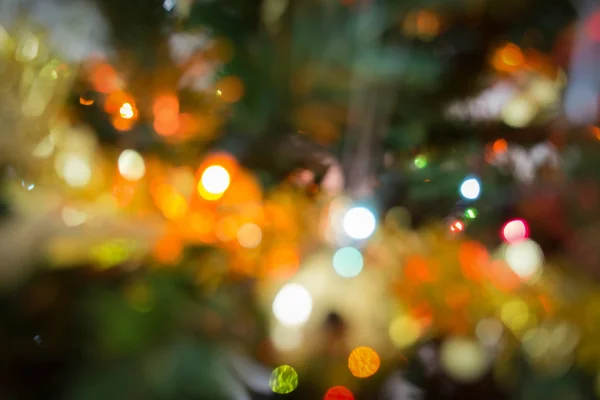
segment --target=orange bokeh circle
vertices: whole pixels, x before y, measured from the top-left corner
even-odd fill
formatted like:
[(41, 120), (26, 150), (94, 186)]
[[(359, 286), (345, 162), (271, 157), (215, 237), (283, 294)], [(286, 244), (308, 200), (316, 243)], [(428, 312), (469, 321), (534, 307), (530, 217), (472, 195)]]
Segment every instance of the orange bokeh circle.
[(348, 367), (353, 375), (360, 378), (366, 378), (371, 376), (377, 372), (381, 363), (378, 353), (370, 347), (362, 346), (354, 349), (351, 353), (348, 360)]

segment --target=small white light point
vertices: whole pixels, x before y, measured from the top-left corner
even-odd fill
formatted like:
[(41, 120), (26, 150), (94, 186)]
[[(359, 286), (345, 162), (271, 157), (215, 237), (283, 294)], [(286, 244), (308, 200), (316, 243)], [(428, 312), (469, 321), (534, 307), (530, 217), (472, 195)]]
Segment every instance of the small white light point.
[(474, 200), (478, 198), (480, 194), (481, 188), (480, 184), (478, 180), (474, 178), (469, 178), (464, 181), (461, 185), (460, 190), (461, 195), (465, 198), (470, 200)]
[(376, 220), (374, 214), (368, 209), (364, 207), (353, 207), (345, 215), (343, 221), (343, 228), (346, 234), (352, 238), (358, 240), (365, 239), (372, 235), (376, 227)]
[(275, 317), (283, 326), (291, 327), (300, 326), (307, 322), (312, 312), (312, 298), (310, 294), (302, 285), (295, 283), (288, 283), (279, 292), (273, 301), (272, 310)]
[(118, 168), (120, 173), (122, 177), (129, 181), (136, 181), (141, 179), (145, 174), (145, 164), (142, 156), (137, 152), (133, 150), (125, 150), (120, 154), (118, 161)]

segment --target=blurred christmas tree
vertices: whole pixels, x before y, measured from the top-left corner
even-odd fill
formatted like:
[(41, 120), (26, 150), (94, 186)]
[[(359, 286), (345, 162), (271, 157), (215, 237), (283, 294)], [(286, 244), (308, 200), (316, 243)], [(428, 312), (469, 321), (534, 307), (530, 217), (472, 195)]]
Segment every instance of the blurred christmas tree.
[(4, 356), (0, 393), (6, 399), (243, 399), (286, 398), (295, 399), (592, 398), (600, 361), (596, 326), (600, 320), (598, 228), (598, 80), (595, 71), (600, 35), (600, 8), (572, 1), (276, 0), (51, 0), (9, 0), (0, 5), (1, 95), (3, 190), (1, 258), (0, 347)]

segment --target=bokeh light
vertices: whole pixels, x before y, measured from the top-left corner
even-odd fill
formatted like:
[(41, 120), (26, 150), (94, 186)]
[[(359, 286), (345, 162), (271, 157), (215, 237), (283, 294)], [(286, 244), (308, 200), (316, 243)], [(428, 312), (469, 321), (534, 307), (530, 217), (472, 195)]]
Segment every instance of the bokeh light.
[(184, 197), (172, 186), (164, 183), (152, 183), (150, 190), (151, 194), (156, 205), (167, 219), (174, 220), (182, 218), (186, 213), (188, 209), (188, 205)]
[(209, 196), (204, 196), (208, 201), (219, 197), (228, 189), (231, 180), (229, 172), (222, 166), (218, 165), (212, 165), (207, 167), (202, 174), (200, 182), (201, 187), (199, 191), (202, 196), (205, 191), (209, 195), (214, 195), (208, 199)]
[(519, 299), (513, 299), (503, 304), (500, 310), (500, 317), (506, 326), (514, 332), (518, 332), (524, 329), (528, 324), (530, 317), (530, 312), (527, 303)]
[(81, 225), (87, 220), (87, 214), (84, 212), (73, 207), (65, 206), (62, 211), (62, 219), (67, 227), (73, 227)]
[(288, 327), (278, 324), (271, 330), (270, 336), (270, 340), (272, 344), (277, 350), (285, 352), (286, 351), (292, 351), (298, 349), (302, 345), (303, 341), (303, 334), (301, 330), (293, 327)]
[(272, 310), (275, 317), (283, 326), (300, 326), (307, 322), (311, 314), (313, 302), (310, 293), (302, 285), (295, 283), (291, 283), (284, 285), (273, 301)]
[(127, 119), (131, 119), (133, 118), (135, 114), (133, 106), (129, 103), (125, 103), (120, 107), (119, 112), (122, 118)]
[(543, 261), (543, 253), (539, 245), (530, 239), (526, 239), (518, 242), (507, 245), (504, 252), (504, 258), (509, 267), (520, 277), (524, 279), (528, 279), (534, 277), (541, 268)]
[(154, 119), (153, 126), (154, 130), (161, 136), (170, 136), (175, 134), (179, 128), (180, 123), (179, 112), (179, 100), (177, 96), (173, 94), (168, 94), (159, 97), (154, 101), (153, 108)]
[(422, 330), (421, 325), (416, 319), (409, 315), (400, 315), (391, 322), (389, 329), (390, 338), (394, 346), (399, 349), (404, 349), (413, 345), (419, 339)]
[(528, 235), (528, 228), (524, 220), (516, 219), (518, 220), (511, 220), (505, 224), (502, 230), (502, 235), (504, 240), (509, 243), (514, 243), (526, 239)]
[(111, 119), (112, 124), (116, 130), (124, 132), (125, 131), (131, 130), (134, 125), (134, 120), (132, 119), (126, 119), (121, 117), (120, 114), (115, 114)]
[(90, 106), (94, 104), (94, 100), (92, 99), (87, 99), (82, 96), (80, 98), (80, 104), (86, 106)]
[(239, 101), (243, 97), (244, 93), (244, 85), (241, 79), (237, 77), (233, 76), (229, 76), (220, 80), (217, 84), (217, 92), (220, 99), (227, 103), (234, 103)]
[(273, 392), (280, 394), (285, 394), (290, 393), (296, 389), (298, 385), (298, 375), (294, 368), (288, 365), (283, 365), (274, 369), (269, 380), (269, 385)]
[(118, 159), (118, 170), (122, 177), (129, 181), (136, 181), (141, 179), (145, 174), (145, 165), (143, 157), (137, 152), (133, 150), (124, 150), (121, 154)]
[(482, 377), (488, 369), (489, 363), (487, 355), (481, 345), (475, 341), (466, 338), (458, 337), (454, 337), (445, 341), (442, 345), (440, 353), (440, 361), (443, 368), (450, 376), (458, 381), (466, 383), (473, 382)]
[(421, 169), (426, 167), (428, 163), (427, 158), (425, 155), (418, 155), (414, 160), (414, 164), (417, 168)]
[(376, 220), (374, 214), (368, 209), (364, 207), (354, 207), (347, 211), (343, 219), (343, 228), (347, 235), (354, 239), (360, 240), (365, 239), (372, 235), (376, 227)]
[(238, 241), (242, 247), (250, 249), (255, 248), (261, 243), (262, 237), (262, 231), (259, 226), (253, 223), (247, 223), (242, 225), (237, 232), (237, 237)]
[(502, 110), (502, 120), (507, 125), (514, 128), (523, 128), (529, 125), (535, 118), (538, 112), (538, 107), (534, 101), (526, 97), (519, 97), (510, 101)]
[(354, 397), (351, 391), (347, 388), (343, 386), (336, 386), (329, 389), (324, 396), (324, 400), (354, 400)]
[(87, 158), (75, 153), (68, 153), (62, 155), (56, 159), (57, 171), (59, 174), (70, 187), (79, 188), (86, 186), (89, 182), (92, 175), (92, 171)]
[(341, 276), (345, 278), (351, 278), (357, 276), (362, 270), (364, 261), (361, 252), (355, 248), (351, 247), (345, 247), (337, 250), (333, 257), (333, 266), (336, 272)]
[(450, 231), (454, 233), (462, 232), (463, 231), (465, 227), (463, 222), (459, 220), (454, 220), (450, 225)]
[(465, 198), (470, 200), (474, 200), (478, 198), (480, 194), (481, 189), (480, 184), (478, 180), (474, 178), (468, 178), (461, 184), (460, 191), (461, 195)]
[(500, 340), (502, 336), (503, 332), (503, 326), (502, 322), (495, 318), (487, 318), (480, 320), (476, 326), (476, 333), (477, 337), (482, 344), (488, 346), (495, 346)]
[(362, 378), (366, 378), (375, 374), (378, 370), (381, 363), (380, 358), (376, 351), (369, 347), (364, 346), (353, 349), (348, 359), (348, 366), (351, 372), (355, 377)]
[(478, 213), (477, 209), (473, 208), (469, 208), (465, 210), (464, 214), (465, 218), (471, 219), (475, 219), (477, 217)]

